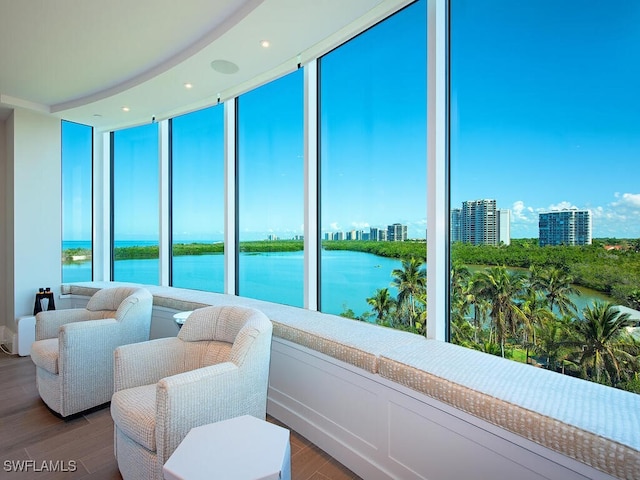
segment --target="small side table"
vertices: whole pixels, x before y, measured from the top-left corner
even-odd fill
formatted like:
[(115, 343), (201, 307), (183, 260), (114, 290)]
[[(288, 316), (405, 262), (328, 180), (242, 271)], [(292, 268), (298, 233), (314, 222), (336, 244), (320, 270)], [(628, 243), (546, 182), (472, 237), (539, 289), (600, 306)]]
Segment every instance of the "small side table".
[(246, 415), (191, 429), (183, 440), (164, 465), (163, 472), (165, 480), (207, 480), (214, 478), (240, 480), (291, 480), (291, 475), (289, 430), (249, 415)]
[(181, 328), (187, 318), (192, 312), (193, 311), (182, 311), (184, 312), (179, 312), (173, 315), (174, 320), (180, 329)]

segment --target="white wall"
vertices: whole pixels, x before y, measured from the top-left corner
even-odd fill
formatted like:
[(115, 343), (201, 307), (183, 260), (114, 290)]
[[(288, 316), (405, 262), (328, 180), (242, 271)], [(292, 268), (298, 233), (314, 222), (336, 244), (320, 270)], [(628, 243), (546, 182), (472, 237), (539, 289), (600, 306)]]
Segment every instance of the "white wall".
[(26, 110), (16, 109), (6, 122), (5, 197), (3, 202), (5, 218), (2, 245), (5, 256), (6, 265), (1, 278), (6, 296), (3, 312), (3, 323), (10, 331), (16, 332), (15, 318), (33, 313), (34, 297), (39, 287), (51, 287), (57, 298), (61, 281), (61, 123), (57, 118)]
[(6, 215), (7, 205), (6, 194), (8, 178), (6, 173), (7, 153), (7, 144), (6, 140), (7, 130), (6, 126), (7, 122), (4, 120), (0, 120), (0, 340), (3, 340), (3, 336), (4, 326), (6, 322), (5, 318), (7, 293), (8, 293), (7, 276), (6, 270), (7, 266), (6, 233), (6, 226), (7, 222)]

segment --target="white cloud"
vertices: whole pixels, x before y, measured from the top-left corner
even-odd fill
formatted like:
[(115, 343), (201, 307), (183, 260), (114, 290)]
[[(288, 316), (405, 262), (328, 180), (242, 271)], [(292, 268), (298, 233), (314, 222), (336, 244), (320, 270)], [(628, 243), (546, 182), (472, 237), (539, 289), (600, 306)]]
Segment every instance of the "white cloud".
[(563, 201), (559, 203), (554, 205), (550, 205), (548, 208), (549, 211), (555, 211), (569, 209), (574, 208), (578, 208), (570, 202), (566, 201)]
[(616, 193), (615, 196), (618, 200), (617, 202), (613, 202), (611, 205), (615, 207), (621, 206), (633, 209), (640, 209), (640, 194), (625, 193), (623, 194)]
[(330, 224), (330, 228), (334, 231), (339, 231), (340, 229), (340, 228), (337, 222), (333, 222)]
[(517, 201), (513, 203), (511, 210), (512, 212), (512, 220), (516, 222), (522, 222), (526, 223), (537, 222), (537, 215), (534, 215), (534, 208), (525, 206), (524, 201)]

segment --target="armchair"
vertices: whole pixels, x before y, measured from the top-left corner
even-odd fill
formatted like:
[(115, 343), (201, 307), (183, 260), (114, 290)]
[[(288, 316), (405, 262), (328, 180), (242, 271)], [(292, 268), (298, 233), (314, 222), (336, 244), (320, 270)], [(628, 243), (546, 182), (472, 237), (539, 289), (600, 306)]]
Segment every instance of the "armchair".
[(262, 312), (251, 308), (236, 306), (213, 306), (195, 310), (186, 320), (177, 337), (159, 339), (132, 345), (119, 346), (114, 353), (114, 375), (115, 391), (111, 404), (111, 413), (115, 426), (115, 452), (120, 471), (124, 479), (162, 479), (162, 466), (192, 428), (246, 414), (265, 419), (272, 332), (272, 324)]
[(153, 298), (149, 291), (143, 288), (118, 287), (99, 290), (91, 297), (86, 308), (44, 311), (36, 314), (36, 337), (31, 349), (31, 357), (36, 366), (36, 382), (40, 396), (49, 407), (63, 417), (109, 402), (113, 393), (113, 353), (116, 347), (125, 344), (149, 340)]

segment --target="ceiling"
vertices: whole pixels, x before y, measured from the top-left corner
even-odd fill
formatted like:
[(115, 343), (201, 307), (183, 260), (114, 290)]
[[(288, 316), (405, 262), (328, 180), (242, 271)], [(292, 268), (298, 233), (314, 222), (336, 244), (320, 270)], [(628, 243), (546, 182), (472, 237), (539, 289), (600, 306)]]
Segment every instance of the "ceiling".
[[(328, 51), (411, 1), (409, 0), (180, 0), (0, 0), (0, 119), (8, 117), (14, 108), (27, 108), (95, 127), (99, 130), (111, 130), (167, 118), (226, 100), (290, 71)], [(234, 74), (212, 68), (212, 61), (232, 62), (238, 68)], [(267, 49), (260, 44), (263, 40), (270, 42)]]

